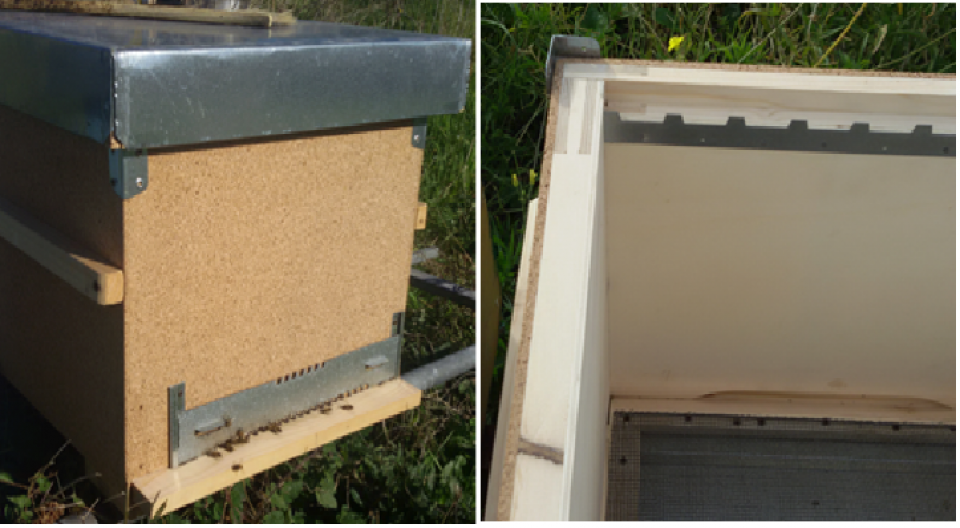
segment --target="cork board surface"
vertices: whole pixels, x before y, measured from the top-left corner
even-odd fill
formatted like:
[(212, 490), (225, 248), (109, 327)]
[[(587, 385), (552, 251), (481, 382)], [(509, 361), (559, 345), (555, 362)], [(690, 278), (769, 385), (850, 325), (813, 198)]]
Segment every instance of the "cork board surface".
[(412, 147), (410, 123), (394, 126), (285, 137), (274, 141), (222, 143), (203, 148), (149, 152), (150, 185), (146, 192), (124, 203), (126, 399), (126, 457), (131, 480), (167, 466), (167, 387), (185, 381), (187, 409), (263, 383), (389, 337), (392, 314), (405, 309), (423, 151)]
[[(0, 241), (0, 374), (7, 378), (45, 417), (85, 455), (88, 465), (105, 475), (105, 488), (120, 491), (124, 469), (123, 446), (123, 306), (99, 306), (5, 241)], [(107, 148), (0, 105), (0, 195), (114, 265), (122, 265), (121, 202), (108, 184)]]

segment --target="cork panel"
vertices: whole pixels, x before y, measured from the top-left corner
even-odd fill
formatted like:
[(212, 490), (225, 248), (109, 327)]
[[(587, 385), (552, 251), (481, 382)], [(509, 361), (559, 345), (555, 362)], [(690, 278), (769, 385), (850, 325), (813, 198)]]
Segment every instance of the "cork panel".
[(167, 467), (167, 387), (186, 381), (186, 405), (189, 409), (390, 337), (392, 314), (405, 309), (414, 230), (410, 222), (416, 211), (422, 151), (412, 147), (409, 122), (403, 126), (291, 137), (273, 141), (221, 143), (210, 148), (149, 153), (150, 188), (124, 205), (126, 352), (128, 478), (133, 478)]
[[(90, 466), (103, 473), (106, 489), (121, 490), (124, 471), (123, 446), (123, 306), (99, 306), (5, 241), (0, 241), (0, 371), (84, 456)], [(0, 105), (0, 195), (117, 266), (122, 260), (120, 200), (113, 192), (108, 181), (107, 152), (105, 147), (14, 111)]]

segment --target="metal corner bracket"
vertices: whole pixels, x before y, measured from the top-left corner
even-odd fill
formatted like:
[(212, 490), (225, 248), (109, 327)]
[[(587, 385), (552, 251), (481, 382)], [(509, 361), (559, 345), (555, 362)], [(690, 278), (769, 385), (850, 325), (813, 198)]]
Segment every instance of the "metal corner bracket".
[(422, 117), (413, 119), (413, 125), (411, 139), (412, 146), (419, 149), (423, 150), (425, 147), (427, 128), (427, 121), (426, 117)]
[(584, 58), (588, 59), (603, 58), (598, 43), (595, 39), (588, 37), (584, 37), (564, 35), (552, 35), (551, 42), (545, 66), (546, 89), (548, 94), (552, 91), (552, 80), (555, 68), (556, 62), (559, 58)]
[(404, 328), (405, 318), (405, 312), (398, 312), (393, 315), (391, 329), (391, 337), (402, 337), (403, 332)]
[(111, 185), (117, 195), (124, 199), (129, 199), (145, 191), (148, 185), (147, 149), (109, 149), (109, 175)]

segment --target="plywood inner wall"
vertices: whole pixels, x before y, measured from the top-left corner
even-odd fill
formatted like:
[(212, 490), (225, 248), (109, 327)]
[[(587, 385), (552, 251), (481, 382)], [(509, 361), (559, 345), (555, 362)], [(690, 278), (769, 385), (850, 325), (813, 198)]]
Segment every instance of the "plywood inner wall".
[(925, 398), (955, 405), (955, 158), (876, 156), (610, 144), (605, 146), (611, 393), (622, 396), (694, 397), (721, 391), (788, 391)]
[(150, 188), (124, 205), (127, 421), (128, 473), (132, 479), (167, 465), (167, 386), (185, 381), (188, 409), (340, 355), (390, 336), (392, 315), (405, 309), (422, 152), (411, 146), (411, 127), (405, 126), (255, 143), (234, 143), (215, 148), (150, 153)]

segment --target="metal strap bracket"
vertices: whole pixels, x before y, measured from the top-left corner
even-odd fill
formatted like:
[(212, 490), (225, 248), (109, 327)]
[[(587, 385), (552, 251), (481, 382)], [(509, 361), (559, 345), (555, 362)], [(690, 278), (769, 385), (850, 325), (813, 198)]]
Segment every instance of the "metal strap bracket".
[(146, 149), (111, 149), (109, 156), (109, 169), (110, 183), (117, 195), (124, 199), (129, 199), (145, 191), (148, 185), (148, 172), (147, 153)]
[[(313, 411), (323, 412), (324, 405), (333, 400), (350, 395), (397, 377), (400, 372), (400, 333), (395, 333), (392, 337), (324, 362), (311, 365), (263, 384), (188, 410), (185, 405), (186, 397), (186, 384), (182, 383), (169, 387), (169, 464), (173, 469), (204, 454), (235, 441), (244, 441), (249, 434), (261, 431), (276, 431), (287, 421)], [(395, 316), (394, 329), (402, 333), (402, 315), (398, 323)]]
[(553, 74), (555, 69), (556, 61), (560, 58), (583, 58), (588, 59), (603, 58), (598, 43), (594, 38), (563, 35), (553, 35), (545, 66), (546, 87), (548, 95), (551, 91)]
[(414, 119), (411, 140), (412, 146), (421, 150), (425, 148), (426, 135), (427, 131), (427, 119), (424, 117)]

